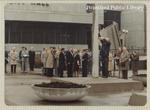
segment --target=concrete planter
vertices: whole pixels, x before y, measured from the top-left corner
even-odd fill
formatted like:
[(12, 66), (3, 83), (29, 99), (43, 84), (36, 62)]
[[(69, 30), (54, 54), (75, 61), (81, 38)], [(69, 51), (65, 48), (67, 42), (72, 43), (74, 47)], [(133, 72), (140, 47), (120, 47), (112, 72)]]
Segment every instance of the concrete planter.
[(34, 85), (32, 85), (33, 90), (35, 91), (36, 95), (45, 100), (54, 101), (71, 101), (78, 100), (82, 98), (88, 94), (88, 89), (92, 86), (86, 85), (86, 87), (82, 88), (50, 88), (42, 87), (38, 87)]

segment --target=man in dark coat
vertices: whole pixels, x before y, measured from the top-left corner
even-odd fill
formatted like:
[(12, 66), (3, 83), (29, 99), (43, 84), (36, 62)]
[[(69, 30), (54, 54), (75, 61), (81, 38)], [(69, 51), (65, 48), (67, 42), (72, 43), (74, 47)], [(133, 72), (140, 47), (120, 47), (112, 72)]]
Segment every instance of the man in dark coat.
[(82, 58), (82, 77), (87, 77), (88, 73), (88, 58), (89, 58), (87, 50), (84, 50), (84, 52)]
[(63, 71), (64, 71), (66, 66), (65, 61), (65, 59), (64, 48), (62, 48), (60, 53), (59, 56), (59, 61), (58, 65), (59, 63), (58, 68), (58, 75), (61, 77), (63, 77)]
[(71, 49), (66, 52), (66, 57), (67, 69), (67, 73), (68, 77), (73, 77), (73, 68), (74, 58), (73, 53), (73, 49)]
[(108, 71), (108, 67), (109, 55), (110, 46), (111, 44), (108, 38), (103, 38), (105, 39), (101, 39), (102, 46), (101, 49), (100, 53), (102, 62), (102, 77), (104, 78), (108, 78), (109, 75)]
[(30, 71), (34, 71), (35, 59), (35, 50), (34, 52), (33, 47), (31, 47), (31, 50), (29, 52), (29, 61)]

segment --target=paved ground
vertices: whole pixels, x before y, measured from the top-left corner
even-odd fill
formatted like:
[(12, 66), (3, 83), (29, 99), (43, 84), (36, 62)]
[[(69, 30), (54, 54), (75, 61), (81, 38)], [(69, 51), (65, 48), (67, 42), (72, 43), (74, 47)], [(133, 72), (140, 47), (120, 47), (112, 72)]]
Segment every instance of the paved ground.
[[(72, 102), (64, 102), (62, 103), (45, 101), (41, 99), (34, 94), (34, 92), (31, 87), (32, 84), (43, 82), (49, 82), (50, 80), (51, 79), (40, 75), (36, 73), (29, 73), (25, 75), (19, 73), (15, 75), (6, 75), (5, 80), (5, 99), (6, 104), (11, 105), (52, 105), (50, 106), (57, 105), (64, 105), (79, 106), (77, 105), (97, 106), (101, 105), (106, 106), (127, 106), (128, 104), (129, 99), (132, 93), (133, 92), (128, 92), (112, 94), (96, 94), (92, 96), (87, 96), (82, 99), (83, 100)], [(144, 73), (146, 71), (141, 71), (141, 73)], [(142, 92), (146, 93), (146, 89)]]

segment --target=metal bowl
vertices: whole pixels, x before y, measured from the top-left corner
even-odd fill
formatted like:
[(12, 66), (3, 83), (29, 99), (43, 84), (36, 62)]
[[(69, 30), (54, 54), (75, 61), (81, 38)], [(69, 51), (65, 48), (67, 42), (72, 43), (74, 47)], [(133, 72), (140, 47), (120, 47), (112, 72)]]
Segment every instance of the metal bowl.
[(88, 89), (92, 86), (86, 85), (86, 87), (82, 88), (52, 88), (40, 87), (33, 85), (32, 86), (33, 90), (35, 91), (36, 95), (45, 100), (54, 101), (73, 101), (78, 100), (82, 98), (88, 94)]

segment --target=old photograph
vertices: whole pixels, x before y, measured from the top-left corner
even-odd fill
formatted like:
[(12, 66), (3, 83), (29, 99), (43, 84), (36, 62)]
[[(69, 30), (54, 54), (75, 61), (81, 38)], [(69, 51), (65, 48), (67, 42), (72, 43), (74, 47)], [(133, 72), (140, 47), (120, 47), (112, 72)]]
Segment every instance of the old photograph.
[(11, 106), (33, 106), (31, 105), (39, 106), (43, 105), (44, 106), (144, 106), (147, 102), (147, 33), (146, 22), (147, 13), (145, 4), (136, 4), (102, 3), (56, 3), (36, 2), (24, 3), (22, 2), (18, 3), (11, 2), (13, 3), (7, 3), (4, 8), (5, 42), (5, 90), (5, 104)]

